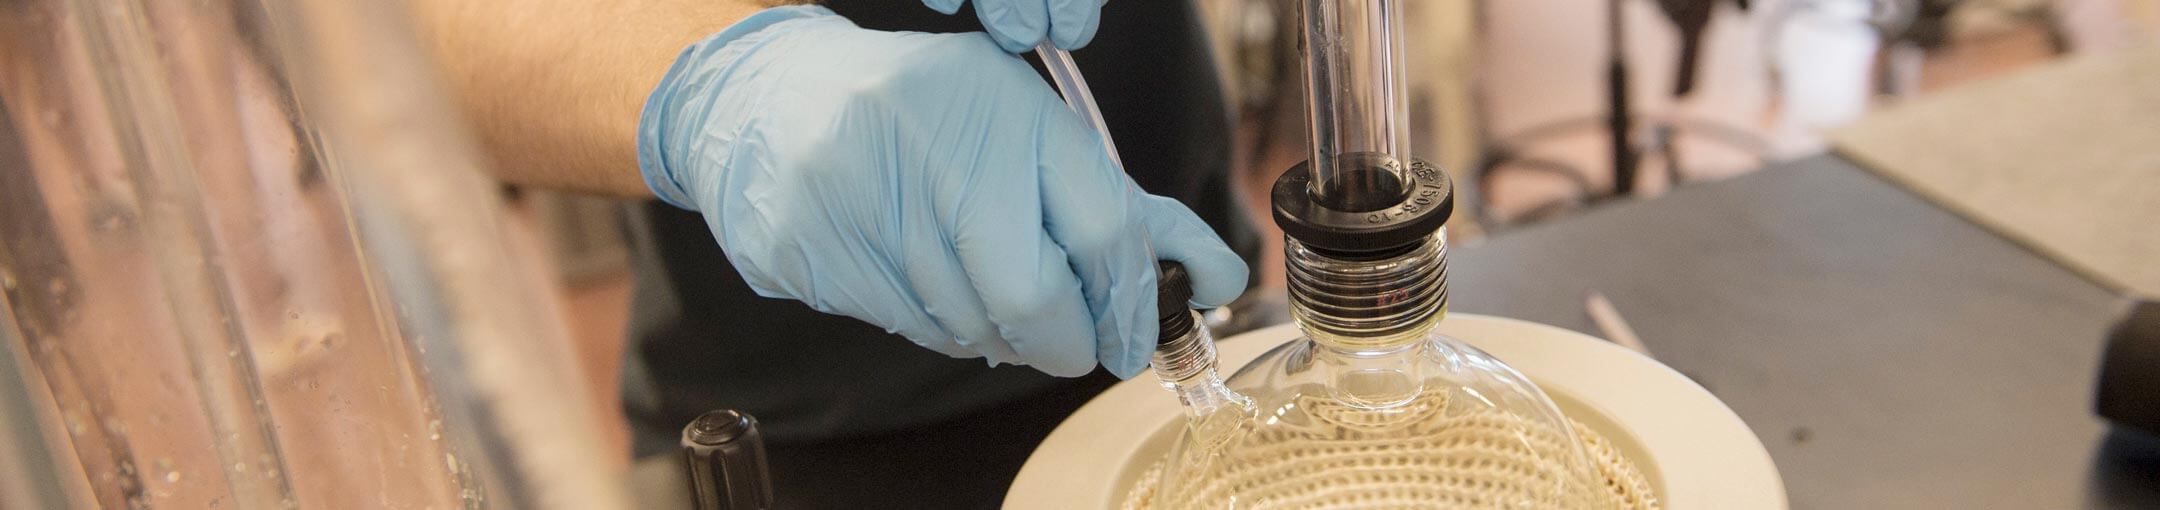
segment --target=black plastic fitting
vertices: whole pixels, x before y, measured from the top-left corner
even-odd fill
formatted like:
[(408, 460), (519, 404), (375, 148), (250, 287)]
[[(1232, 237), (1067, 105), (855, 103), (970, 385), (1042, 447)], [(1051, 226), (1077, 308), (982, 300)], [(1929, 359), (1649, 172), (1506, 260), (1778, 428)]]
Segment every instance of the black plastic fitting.
[(1407, 182), (1399, 182), (1394, 173), (1370, 166), (1346, 165), (1345, 176), (1336, 181), (1369, 183), (1365, 195), (1372, 195), (1377, 190), (1400, 189), (1400, 198), (1395, 200), (1364, 200), (1371, 203), (1325, 203), (1309, 193), (1310, 162), (1301, 163), (1278, 178), (1271, 192), (1273, 218), (1286, 235), (1315, 250), (1349, 260), (1365, 260), (1389, 257), (1408, 249), (1437, 232), (1452, 215), (1454, 204), (1452, 182), (1446, 174), (1427, 162), (1411, 158), (1406, 172)]

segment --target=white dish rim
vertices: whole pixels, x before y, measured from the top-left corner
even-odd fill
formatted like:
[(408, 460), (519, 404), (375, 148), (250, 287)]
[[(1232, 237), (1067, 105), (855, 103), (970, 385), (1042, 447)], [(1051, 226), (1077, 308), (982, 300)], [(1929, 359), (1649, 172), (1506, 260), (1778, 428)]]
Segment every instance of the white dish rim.
[[(1529, 376), (1556, 399), (1589, 406), (1605, 420), (1628, 425), (1629, 439), (1652, 457), (1665, 510), (1789, 509), (1784, 485), (1768, 452), (1746, 424), (1715, 396), (1685, 376), (1645, 356), (1591, 336), (1556, 327), (1514, 319), (1452, 312), (1438, 327), (1442, 333), (1479, 347)], [(1148, 438), (1180, 417), (1178, 405), (1150, 373), (1120, 383), (1093, 399), (1057, 427), (1026, 461), (1007, 494), (1005, 508), (1117, 508), (1121, 503), (1130, 459), (1145, 448)], [(1218, 363), (1226, 374), (1300, 334), (1294, 325), (1286, 324), (1241, 334), (1218, 343)]]

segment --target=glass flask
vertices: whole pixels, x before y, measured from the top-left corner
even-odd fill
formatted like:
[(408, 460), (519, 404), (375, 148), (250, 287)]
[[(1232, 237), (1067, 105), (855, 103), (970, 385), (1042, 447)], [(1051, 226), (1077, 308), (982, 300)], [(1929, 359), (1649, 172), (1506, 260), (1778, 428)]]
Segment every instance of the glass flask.
[(1252, 400), (1229, 389), (1217, 371), (1214, 338), (1197, 313), (1185, 305), (1191, 298), (1189, 277), (1181, 265), (1174, 262), (1163, 262), (1159, 264), (1158, 301), (1160, 324), (1158, 345), (1149, 366), (1164, 387), (1177, 395), (1187, 417), (1185, 433), (1188, 440), (1209, 444), (1219, 439), (1227, 439), (1249, 428), (1249, 422), (1257, 417), (1258, 409)]
[(1285, 234), (1285, 258), (1292, 317), (1304, 335), (1266, 353), (1225, 380), (1217, 378), (1209, 334), (1180, 309), (1183, 272), (1164, 267), (1160, 340), (1154, 361), (1156, 375), (1185, 404), (1186, 423), (1161, 463), (1129, 492), (1128, 506), (1178, 510), (1199, 509), (1429, 508), (1514, 510), (1647, 509), (1658, 505), (1640, 476), (1603, 443), (1585, 443), (1588, 430), (1572, 422), (1523, 374), (1467, 343), (1436, 333), (1448, 304), (1445, 223), (1453, 209), (1453, 188), (1445, 173), (1407, 155), (1400, 0), (1300, 0), (1310, 153), (1307, 163), (1282, 175), (1271, 191), (1273, 217)]
[[(1210, 346), (1205, 328), (1179, 335), (1196, 341), (1175, 341), (1167, 328), (1155, 362), (1157, 375), (1186, 404), (1186, 426), (1162, 462), (1152, 487), (1136, 487), (1135, 506), (1164, 509), (1339, 508), (1579, 509), (1653, 508), (1637, 482), (1614, 488), (1593, 462), (1575, 428), (1528, 378), (1477, 348), (1433, 331), (1445, 312), (1445, 242), (1436, 236), (1408, 251), (1380, 260), (1344, 261), (1316, 253), (1292, 239), (1286, 249), (1292, 268), (1293, 313), (1305, 335), (1264, 354), (1226, 381), (1215, 377)], [(1345, 311), (1357, 306), (1398, 309), (1398, 313), (1375, 316)], [(1206, 362), (1185, 361), (1163, 351), (1191, 351)]]

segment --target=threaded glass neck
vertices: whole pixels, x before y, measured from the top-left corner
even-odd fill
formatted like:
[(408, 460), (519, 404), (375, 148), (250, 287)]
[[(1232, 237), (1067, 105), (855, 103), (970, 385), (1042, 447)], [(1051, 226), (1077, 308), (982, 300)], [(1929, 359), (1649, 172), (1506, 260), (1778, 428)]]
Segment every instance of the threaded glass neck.
[(1158, 378), (1166, 385), (1176, 384), (1215, 370), (1216, 354), (1212, 339), (1205, 327), (1199, 326), (1196, 312), (1188, 312), (1182, 316), (1166, 318), (1162, 321), (1164, 329), (1150, 364)]
[(1285, 251), (1292, 316), (1306, 335), (1324, 346), (1360, 351), (1385, 349), (1409, 344), (1422, 337), (1444, 316), (1447, 303), (1445, 227), (1429, 238), (1399, 253), (1363, 261), (1313, 250), (1294, 239), (1286, 239)]

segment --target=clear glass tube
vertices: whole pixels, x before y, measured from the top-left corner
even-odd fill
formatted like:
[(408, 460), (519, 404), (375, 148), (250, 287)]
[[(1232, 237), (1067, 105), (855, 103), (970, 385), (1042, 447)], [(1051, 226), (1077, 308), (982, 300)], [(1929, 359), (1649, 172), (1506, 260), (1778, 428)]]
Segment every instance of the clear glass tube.
[(1307, 191), (1323, 205), (1342, 210), (1363, 212), (1393, 205), (1403, 197), (1406, 167), (1400, 160), (1407, 156), (1407, 111), (1401, 4), (1398, 0), (1302, 0), (1304, 65), (1312, 177)]
[(1181, 333), (1161, 340), (1151, 362), (1151, 367), (1161, 384), (1178, 396), (1189, 418), (1199, 420), (1227, 408), (1251, 409), (1250, 400), (1229, 390), (1224, 384), (1216, 369), (1216, 351), (1211, 333), (1195, 312), (1190, 314), (1191, 325)]
[[(1186, 415), (1185, 427), (1182, 431), (1179, 452), (1170, 457), (1181, 463), (1204, 463), (1222, 447), (1251, 431), (1259, 411), (1253, 400), (1230, 389), (1217, 371), (1215, 341), (1197, 313), (1189, 311), (1185, 321), (1164, 320), (1165, 326), (1173, 328), (1160, 341), (1150, 366), (1162, 386), (1177, 395)], [(1190, 480), (1180, 476), (1163, 480), (1165, 494), (1179, 494), (1189, 490), (1184, 484)]]

